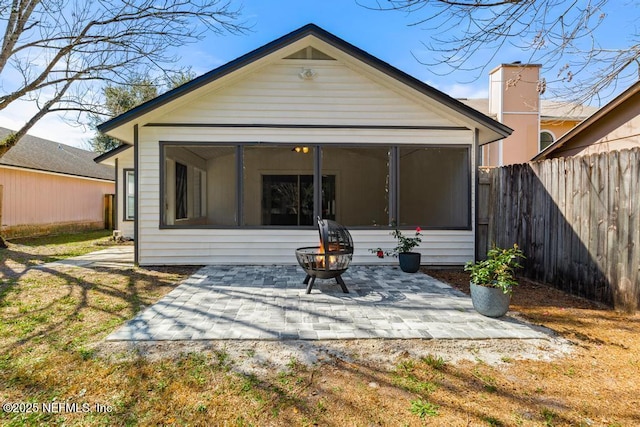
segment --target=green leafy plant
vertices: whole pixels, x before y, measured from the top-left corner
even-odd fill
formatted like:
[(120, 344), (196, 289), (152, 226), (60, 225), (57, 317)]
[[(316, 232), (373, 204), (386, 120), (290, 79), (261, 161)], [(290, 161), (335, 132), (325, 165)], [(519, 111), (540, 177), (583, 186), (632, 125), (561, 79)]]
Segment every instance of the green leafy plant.
[(430, 354), (429, 354), (422, 358), (423, 362), (428, 365), (432, 367), (433, 369), (440, 370), (444, 368), (446, 364), (446, 362), (442, 357)]
[(477, 285), (493, 287), (501, 289), (506, 294), (511, 293), (513, 286), (517, 285), (514, 270), (522, 267), (517, 260), (526, 258), (523, 253), (515, 243), (512, 248), (504, 249), (495, 246), (487, 252), (487, 259), (480, 261), (466, 263), (464, 270), (470, 272), (470, 280)]
[(380, 249), (382, 248), (369, 249), (370, 252), (376, 254), (380, 258), (384, 258), (384, 255), (396, 257), (401, 253), (408, 253), (410, 252), (421, 243), (421, 227), (417, 227), (413, 237), (406, 237), (400, 230), (396, 228), (390, 233), (397, 241), (396, 247), (388, 251)]
[(418, 400), (411, 401), (411, 413), (417, 415), (423, 419), (427, 416), (434, 417), (439, 414), (438, 410), (439, 406), (429, 402), (420, 399)]

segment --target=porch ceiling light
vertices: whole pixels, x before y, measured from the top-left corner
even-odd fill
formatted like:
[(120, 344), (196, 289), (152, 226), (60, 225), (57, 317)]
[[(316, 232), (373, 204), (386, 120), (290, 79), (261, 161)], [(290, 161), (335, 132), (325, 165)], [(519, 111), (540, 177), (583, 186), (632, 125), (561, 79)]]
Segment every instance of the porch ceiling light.
[(305, 146), (296, 146), (290, 151), (293, 151), (297, 153), (301, 153), (306, 154), (309, 152), (309, 147)]

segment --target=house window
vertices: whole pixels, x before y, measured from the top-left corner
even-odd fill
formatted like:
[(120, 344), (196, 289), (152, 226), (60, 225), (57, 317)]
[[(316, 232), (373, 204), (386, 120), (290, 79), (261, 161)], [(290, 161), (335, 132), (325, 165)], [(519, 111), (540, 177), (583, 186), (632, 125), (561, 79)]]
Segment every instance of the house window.
[(539, 151), (542, 151), (554, 143), (555, 139), (553, 134), (548, 131), (544, 130), (540, 132)]
[(469, 148), (465, 147), (400, 147), (399, 152), (399, 206), (398, 225), (443, 228), (469, 228), (471, 224), (470, 202), (471, 198), (471, 178)]
[(124, 205), (124, 221), (130, 221), (135, 219), (135, 175), (134, 170), (130, 169), (124, 169)]
[[(262, 175), (262, 225), (287, 225), (308, 226), (314, 224), (314, 198), (313, 175)], [(323, 204), (322, 217), (326, 219), (335, 219), (335, 215), (332, 211), (335, 207), (335, 175), (323, 175), (322, 180), (322, 198)]]
[(125, 221), (132, 221), (135, 219), (136, 197), (135, 198), (136, 190), (136, 185), (135, 174), (133, 169), (124, 169), (124, 202), (123, 217)]
[(188, 218), (187, 205), (188, 200), (187, 195), (188, 182), (187, 171), (187, 166), (176, 161), (175, 166), (175, 219), (184, 219)]
[(313, 175), (262, 175), (262, 225), (313, 225)]

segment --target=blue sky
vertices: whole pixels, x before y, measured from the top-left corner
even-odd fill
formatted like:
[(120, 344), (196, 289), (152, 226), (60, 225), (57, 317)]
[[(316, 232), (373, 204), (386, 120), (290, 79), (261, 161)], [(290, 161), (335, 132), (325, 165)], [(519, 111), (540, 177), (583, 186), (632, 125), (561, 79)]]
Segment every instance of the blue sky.
[[(267, 43), (308, 23), (313, 23), (377, 57), (454, 97), (487, 97), (488, 71), (503, 62), (528, 61), (527, 54), (511, 46), (500, 51), (495, 58), (485, 60), (487, 68), (481, 72), (456, 72), (443, 76), (433, 73), (431, 68), (420, 63), (416, 58), (429, 59), (432, 54), (424, 47), (423, 42), (428, 42), (432, 32), (419, 25), (410, 25), (416, 22), (417, 16), (399, 12), (383, 12), (367, 9), (357, 4), (355, 0), (243, 0), (242, 18), (252, 27), (248, 33), (239, 35), (209, 36), (198, 44), (186, 46), (180, 49), (181, 65), (191, 67), (194, 72), (201, 74), (219, 66)], [(88, 149), (87, 142), (93, 134), (92, 130), (70, 125), (54, 115), (49, 115), (32, 129), (31, 134)], [(2, 112), (0, 116), (0, 126), (18, 128), (21, 117), (26, 115), (20, 111), (24, 106), (17, 105)], [(611, 11), (614, 15), (608, 17), (608, 28), (629, 28), (630, 33), (638, 29), (625, 27), (625, 8), (621, 7)], [(619, 31), (606, 31), (600, 36), (603, 43), (626, 43)], [(371, 5), (374, 0), (361, 0)], [(619, 0), (622, 5), (632, 0)]]

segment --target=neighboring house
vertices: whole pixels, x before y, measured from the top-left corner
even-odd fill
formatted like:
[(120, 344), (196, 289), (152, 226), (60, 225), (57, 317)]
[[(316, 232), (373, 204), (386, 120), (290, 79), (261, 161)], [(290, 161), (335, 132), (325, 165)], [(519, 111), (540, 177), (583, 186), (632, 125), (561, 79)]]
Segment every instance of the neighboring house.
[(485, 166), (499, 166), (526, 162), (550, 145), (558, 138), (573, 128), (598, 109), (593, 107), (583, 106), (556, 101), (540, 99), (540, 94), (544, 89), (544, 84), (540, 79), (540, 65), (515, 63), (511, 64), (502, 64), (490, 72), (489, 99), (460, 99), (466, 104), (492, 117), (513, 129), (513, 133), (508, 138), (483, 146), (481, 164)]
[[(2, 198), (0, 202), (1, 232), (3, 237), (7, 238), (29, 236), (56, 232), (86, 229), (99, 229), (105, 226), (104, 194), (114, 194), (114, 168), (104, 165), (99, 165), (92, 161), (96, 153), (28, 135), (26, 135), (12, 148), (0, 158), (0, 185), (2, 189)], [(4, 138), (13, 131), (0, 127), (0, 139)]]
[(611, 151), (640, 147), (640, 82), (637, 82), (574, 128), (569, 131), (539, 154), (533, 157), (533, 160), (540, 160), (550, 158), (587, 155)]
[(116, 166), (118, 183), (118, 228), (135, 240), (135, 257), (138, 264), (294, 264), (296, 247), (318, 245), (317, 216), (336, 220), (349, 228), (355, 243), (354, 263), (388, 262), (369, 253), (370, 248), (395, 246), (388, 225), (393, 220), (411, 235), (416, 226), (422, 227), (424, 236), (420, 250), (425, 264), (461, 264), (474, 258), (477, 147), (507, 137), (511, 129), (314, 25), (310, 24), (197, 78), (99, 126), (101, 131), (127, 144), (95, 159)]

